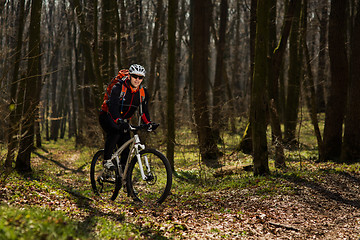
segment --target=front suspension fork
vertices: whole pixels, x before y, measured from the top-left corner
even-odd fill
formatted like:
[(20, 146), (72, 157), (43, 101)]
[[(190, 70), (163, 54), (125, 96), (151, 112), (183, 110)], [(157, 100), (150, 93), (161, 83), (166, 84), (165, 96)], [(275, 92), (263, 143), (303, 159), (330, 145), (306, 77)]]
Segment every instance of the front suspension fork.
[[(141, 154), (136, 154), (137, 159), (138, 161), (139, 167), (141, 174), (143, 180), (147, 180), (148, 177), (145, 174), (142, 161), (140, 155)], [(144, 160), (148, 175), (150, 172), (150, 167), (147, 156), (144, 156)]]

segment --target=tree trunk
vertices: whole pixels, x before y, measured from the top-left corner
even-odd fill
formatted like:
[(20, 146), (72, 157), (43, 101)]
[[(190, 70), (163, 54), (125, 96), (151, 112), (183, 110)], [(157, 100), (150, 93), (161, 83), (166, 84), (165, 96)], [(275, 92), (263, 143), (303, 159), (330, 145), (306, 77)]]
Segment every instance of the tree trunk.
[[(112, 29), (111, 14), (112, 14), (111, 9), (111, 5), (109, 0), (103, 0), (101, 1), (102, 5), (101, 26), (101, 36), (100, 40), (101, 50), (102, 61), (101, 62), (101, 66), (103, 82), (104, 83), (108, 82), (110, 79), (110, 37)], [(94, 32), (98, 31), (94, 28)], [(98, 19), (94, 19), (95, 22)]]
[(120, 27), (121, 37), (121, 42), (122, 64), (125, 66), (129, 66), (129, 60), (130, 62), (127, 46), (127, 32), (128, 34), (126, 27), (125, 28), (127, 21), (127, 17), (126, 13), (127, 13), (124, 2), (124, 0), (120, 0)]
[[(241, 21), (242, 17), (241, 6), (241, 2), (237, 0), (236, 7), (236, 13), (234, 27), (234, 31), (228, 31), (228, 35), (232, 34), (233, 38), (233, 42), (234, 46), (233, 49), (228, 48), (225, 53), (230, 56), (233, 55), (232, 60), (230, 65), (229, 63), (230, 71), (229, 75), (226, 76), (226, 80), (227, 90), (230, 102), (230, 112), (236, 112), (237, 107), (236, 104), (235, 92), (233, 87), (233, 83), (239, 82), (241, 78), (241, 71), (248, 62), (245, 62), (245, 65), (242, 65), (241, 69), (239, 69), (239, 62), (241, 62), (240, 50), (241, 50), (242, 41), (240, 33), (241, 29), (239, 28), (242, 26)], [(230, 128), (233, 133), (237, 132), (236, 127), (238, 121), (235, 115), (233, 113), (230, 118)], [(240, 144), (237, 148), (237, 151), (240, 151)], [(247, 43), (247, 47), (250, 42)]]
[(6, 0), (1, 0), (0, 3), (0, 15), (1, 15), (3, 10), (5, 7)]
[(19, 69), (21, 58), (21, 53), (23, 41), (23, 36), (22, 38), (24, 26), (24, 10), (25, 0), (20, 0), (18, 8), (19, 8), (18, 12), (18, 16), (16, 25), (18, 26), (17, 33), (17, 43), (15, 51), (14, 68), (13, 76), (10, 88), (10, 108), (9, 106), (10, 112), (9, 120), (8, 139), (8, 150), (5, 165), (7, 168), (11, 168), (14, 160), (17, 143), (17, 136), (16, 136), (19, 132), (19, 116), (16, 115), (16, 110), (17, 106), (16, 97), (18, 87), (17, 80), (18, 82)]
[(68, 69), (69, 67), (69, 79), (70, 83), (68, 87), (70, 104), (71, 106), (71, 110), (69, 114), (69, 126), (69, 138), (71, 138), (74, 134), (76, 139), (77, 137), (77, 117), (75, 99), (74, 79), (74, 75), (73, 66), (74, 65), (73, 58), (73, 49), (76, 48), (76, 44), (72, 41), (73, 35), (73, 30), (72, 32), (73, 26), (68, 16), (67, 21), (67, 25), (68, 31), (67, 38), (68, 44), (73, 47), (67, 49), (67, 57), (69, 64)]
[(50, 139), (56, 141), (57, 141), (58, 137), (59, 124), (60, 124), (57, 100), (60, 91), (56, 90), (58, 89), (58, 77), (59, 71), (58, 73), (57, 69), (59, 65), (59, 50), (58, 50), (54, 52), (54, 60), (52, 66), (53, 73), (51, 75), (51, 116)]
[[(94, 143), (95, 138), (98, 139), (95, 128), (82, 128), (84, 122), (88, 125), (94, 125), (98, 124), (97, 116), (99, 106), (100, 106), (103, 100), (103, 95), (104, 83), (100, 73), (99, 60), (95, 57), (92, 44), (93, 39), (93, 35), (89, 32), (88, 25), (89, 22), (95, 21), (93, 18), (86, 22), (84, 11), (79, 0), (70, 0), (70, 6), (76, 14), (80, 31), (79, 41), (85, 64), (85, 69), (83, 79), (83, 103), (80, 116), (83, 116), (78, 120), (83, 121), (79, 125), (79, 131), (77, 144), (84, 144), (86, 140), (88, 144)], [(94, 33), (97, 31), (94, 28)]]
[[(255, 48), (256, 30), (257, 14), (256, 15), (257, 9), (257, 0), (251, 0), (250, 19), (250, 85), (252, 84), (253, 74), (254, 70)], [(251, 124), (252, 120), (251, 117), (251, 113), (249, 117), (250, 118), (249, 123), (246, 128), (243, 135), (238, 148), (240, 150), (244, 153), (248, 154), (252, 153), (252, 147), (253, 149), (251, 135), (252, 137), (252, 128)], [(251, 85), (250, 88), (251, 90)]]
[(58, 120), (58, 129), (56, 129), (57, 133), (57, 137), (60, 132), (60, 137), (61, 139), (64, 138), (64, 124), (66, 121), (66, 116), (67, 112), (66, 108), (69, 106), (66, 106), (67, 95), (68, 85), (68, 77), (65, 73), (65, 77), (61, 78), (63, 79), (60, 84), (58, 94), (59, 92), (58, 97), (56, 106), (57, 106)]
[(22, 121), (22, 132), (19, 151), (16, 162), (16, 169), (20, 172), (30, 172), (32, 171), (30, 163), (31, 152), (33, 148), (34, 132), (34, 125), (36, 108), (38, 107), (39, 99), (37, 99), (39, 89), (38, 88), (38, 83), (40, 74), (39, 70), (40, 50), (40, 30), (41, 16), (42, 0), (32, 0), (29, 34), (29, 56), (27, 74), (25, 93), (24, 111)]
[(341, 160), (344, 162), (351, 162), (351, 163), (360, 161), (360, 124), (359, 126), (360, 118), (360, 99), (359, 95), (360, 89), (360, 67), (360, 62), (360, 1), (358, 0), (357, 3), (357, 13), (355, 19), (351, 37), (350, 74), (349, 93), (349, 97), (345, 122), (345, 126), (343, 143), (342, 147)]
[[(256, 37), (257, 17), (257, 9), (258, 1), (256, 0), (251, 0), (250, 19), (250, 82), (252, 82), (254, 70), (255, 58), (255, 46)], [(251, 90), (251, 85), (250, 88)]]
[(279, 79), (275, 77), (273, 73), (272, 62), (274, 50), (276, 47), (276, 6), (277, 2), (276, 0), (272, 0), (270, 8), (269, 37), (269, 45), (268, 49), (270, 58), (268, 62), (268, 67), (267, 86), (269, 101), (269, 109), (270, 121), (272, 132), (272, 142), (275, 147), (275, 168), (286, 168), (285, 158), (283, 146), (283, 142), (281, 129), (279, 113), (279, 85), (278, 83)]
[(143, 64), (142, 62), (144, 57), (143, 50), (143, 34), (141, 30), (143, 22), (143, 19), (142, 14), (143, 16), (142, 7), (142, 0), (135, 0), (134, 11), (132, 15), (131, 19), (134, 20), (134, 27), (135, 25), (134, 32), (134, 46), (133, 50), (135, 51), (132, 57), (133, 57), (133, 62), (137, 62)]
[(161, 22), (160, 20), (163, 13), (163, 0), (158, 0), (156, 9), (155, 24), (153, 31), (152, 40), (151, 53), (150, 57), (151, 61), (150, 62), (150, 68), (148, 82), (148, 91), (151, 97), (152, 100), (154, 96), (154, 85), (156, 72), (155, 72), (159, 49), (159, 45), (158, 41), (159, 37), (159, 33)]
[(228, 0), (221, 0), (220, 7), (220, 18), (219, 37), (217, 42), (216, 51), (217, 55), (216, 56), (216, 62), (215, 77), (213, 91), (213, 112), (212, 116), (213, 116), (212, 120), (214, 135), (216, 142), (222, 142), (220, 135), (220, 129), (224, 127), (225, 120), (223, 110), (224, 104), (226, 93), (226, 88), (224, 76), (225, 72), (224, 60), (226, 43), (226, 29), (228, 14)]
[[(270, 4), (271, 4), (270, 8), (269, 29), (269, 40), (268, 44), (269, 44), (268, 50), (269, 58), (269, 64), (270, 64), (268, 68), (269, 73), (268, 80), (268, 85), (267, 85), (269, 97), (270, 100), (273, 99), (277, 112), (279, 101), (278, 97), (279, 89), (278, 78), (274, 79), (272, 71), (273, 70), (271, 64), (272, 64), (271, 59), (273, 58), (274, 50), (274, 48), (275, 50), (277, 45), (276, 24), (276, 15), (277, 17), (276, 10), (277, 0), (270, 0)], [(270, 113), (271, 115), (271, 110)]]
[(312, 70), (310, 55), (308, 48), (307, 41), (306, 43), (307, 35), (307, 5), (308, 1), (304, 0), (302, 20), (303, 23), (302, 32), (301, 48), (303, 49), (305, 56), (304, 67), (306, 70), (306, 75), (304, 78), (304, 82), (303, 86), (304, 90), (304, 94), (306, 98), (306, 102), (310, 113), (310, 118), (314, 128), (314, 132), (317, 140), (318, 146), (318, 159), (322, 159), (323, 153), (323, 142), (318, 122), (317, 113), (317, 100), (316, 96), (315, 85)]
[(192, 57), (194, 52), (193, 47), (193, 36), (192, 31), (194, 23), (193, 17), (194, 15), (194, 2), (196, 1), (190, 0), (190, 15), (189, 26), (190, 30), (189, 39), (189, 53), (188, 62), (187, 62), (189, 70), (188, 71), (187, 81), (188, 91), (189, 112), (189, 121), (193, 123), (194, 118), (193, 117), (194, 113), (193, 109), (194, 110), (192, 106), (194, 105), (194, 96), (193, 91), (194, 93), (194, 86), (193, 88), (194, 83), (193, 76), (193, 57)]
[(269, 29), (268, 20), (270, 8), (270, 4), (268, 0), (260, 1), (257, 7), (257, 20), (255, 54), (254, 74), (253, 77), (251, 97), (251, 116), (252, 136), (253, 152), (254, 174), (255, 176), (269, 174), (267, 141), (266, 132), (267, 125), (266, 122), (266, 114), (267, 98), (264, 86), (266, 86), (268, 42), (269, 38)]
[[(283, 142), (280, 122), (280, 103), (279, 84), (281, 88), (280, 77), (280, 70), (282, 65), (288, 39), (293, 19), (295, 8), (298, 0), (293, 0), (287, 7), (286, 13), (284, 17), (284, 22), (279, 43), (275, 49), (275, 45), (270, 45), (272, 51), (269, 51), (270, 59), (270, 63), (268, 71), (268, 88), (270, 116), (270, 121), (272, 129), (273, 138), (273, 142), (275, 145), (275, 166), (279, 168), (285, 167), (285, 159), (283, 147)], [(273, 25), (271, 35), (274, 40), (275, 36), (275, 29)], [(275, 8), (276, 3), (272, 3), (272, 9)], [(272, 17), (273, 23), (276, 17)]]
[(217, 159), (219, 155), (219, 151), (216, 144), (216, 140), (214, 139), (209, 119), (208, 98), (207, 89), (208, 91), (209, 73), (208, 65), (209, 49), (209, 41), (210, 37), (209, 24), (211, 16), (211, 0), (198, 0), (193, 1), (194, 7), (192, 35), (193, 35), (193, 67), (192, 78), (194, 81), (194, 107), (195, 121), (198, 137), (201, 158), (204, 163), (210, 165), (218, 165)]
[[(42, 146), (41, 131), (40, 124), (40, 108), (38, 105), (35, 110), (34, 130), (35, 136), (36, 147), (39, 148), (43, 147)], [(38, 65), (39, 63), (38, 69), (39, 75), (37, 84), (37, 88), (38, 90), (35, 97), (37, 100), (39, 105), (41, 97), (41, 90), (43, 86), (41, 77), (42, 75), (42, 63), (41, 65), (42, 60), (41, 59), (42, 55), (39, 55)], [(41, 44), (39, 44), (39, 54), (41, 51)]]
[(296, 147), (296, 130), (298, 118), (299, 104), (300, 94), (301, 64), (302, 61), (300, 51), (300, 34), (299, 30), (301, 6), (301, 1), (297, 1), (297, 3), (295, 7), (295, 11), (292, 23), (290, 36), (289, 43), (289, 53), (290, 51), (289, 62), (288, 83), (286, 104), (285, 115), (285, 134), (284, 141), (292, 147)]
[[(92, 83), (96, 85), (94, 89), (94, 95), (89, 95), (88, 98), (93, 98), (97, 108), (99, 106), (103, 99), (102, 100), (103, 83), (99, 69), (98, 59), (95, 58), (93, 54), (90, 36), (92, 35), (88, 32), (83, 9), (79, 0), (70, 0), (70, 4), (77, 17), (80, 29), (80, 44), (82, 47), (86, 65), (86, 74), (85, 78), (92, 84)], [(95, 106), (89, 105), (94, 108)], [(91, 102), (93, 102), (89, 99), (87, 99)], [(91, 110), (87, 112), (89, 112), (93, 109), (89, 109)]]
[[(185, 6), (187, 0), (179, 1), (177, 11), (177, 37), (176, 41), (175, 70), (175, 103), (176, 109), (175, 107), (175, 112), (181, 112), (183, 116), (186, 116), (188, 107), (182, 100), (184, 100), (185, 91), (183, 86), (184, 80), (182, 77), (183, 74), (184, 64), (182, 64), (183, 56), (186, 52), (182, 49), (182, 43), (185, 36), (186, 20), (187, 9)], [(175, 121), (178, 122), (176, 118), (175, 116)], [(181, 95), (181, 90), (183, 94)]]
[(325, 72), (326, 66), (326, 55), (327, 39), (328, 15), (328, 0), (322, 0), (321, 3), (323, 5), (322, 8), (320, 23), (320, 28), (319, 51), (318, 61), (317, 82), (316, 94), (317, 100), (317, 111), (320, 112), (325, 112), (325, 94), (326, 76)]
[(121, 55), (121, 35), (124, 33), (121, 33), (121, 26), (119, 13), (119, 9), (118, 5), (117, 0), (112, 0), (112, 5), (114, 13), (113, 21), (114, 20), (115, 21), (114, 26), (116, 33), (116, 39), (115, 43), (116, 53), (116, 63), (117, 69), (121, 69), (122, 68)]
[[(79, 87), (81, 83), (80, 70), (80, 43), (77, 44), (77, 38), (75, 33), (77, 32), (76, 28), (76, 24), (73, 24), (73, 31), (72, 29), (73, 35), (74, 57), (75, 61), (74, 68), (75, 82), (74, 80), (75, 86), (74, 88), (75, 96), (77, 96), (78, 112), (78, 116), (84, 116), (84, 111), (83, 100), (80, 88)], [(77, 127), (76, 146), (77, 146), (82, 142), (83, 136), (84, 121), (82, 117), (78, 117)]]
[(342, 138), (342, 127), (345, 114), (349, 76), (346, 43), (346, 8), (348, 1), (336, 0), (331, 0), (331, 8), (329, 24), (329, 49), (331, 78), (331, 83), (328, 100), (326, 108), (324, 135), (324, 160), (339, 160), (341, 152)]
[(300, 0), (291, 0), (288, 5), (286, 11), (284, 18), (284, 23), (282, 28), (281, 37), (277, 47), (273, 51), (271, 70), (273, 79), (272, 81), (276, 81), (276, 79), (279, 79), (279, 108), (278, 110), (281, 112), (281, 117), (285, 111), (285, 99), (284, 78), (284, 74), (280, 74), (283, 67), (283, 61), (290, 32), (292, 24), (294, 13), (297, 5)]
[(47, 141), (50, 141), (50, 135), (49, 124), (49, 120), (48, 120), (50, 115), (49, 111), (50, 107), (50, 92), (49, 87), (50, 89), (48, 82), (45, 86), (46, 88), (45, 92), (46, 98), (44, 111), (44, 117), (45, 133), (45, 137)]
[[(99, 1), (90, 1), (86, 2), (85, 0), (84, 4), (87, 4), (86, 7), (89, 10), (87, 14), (87, 22), (86, 24), (91, 27), (89, 27), (86, 33), (86, 37), (87, 41), (92, 42), (91, 47), (93, 54), (93, 63), (95, 72), (94, 74), (100, 78), (98, 79), (92, 79), (92, 82), (97, 83), (101, 91), (103, 90), (101, 82), (104, 79), (101, 79), (101, 69), (99, 61), (100, 61), (99, 45), (99, 37), (98, 30), (99, 20), (98, 5)], [(80, 36), (80, 43), (82, 40), (82, 36)], [(81, 25), (80, 27), (80, 32), (81, 30)], [(85, 18), (82, 20), (85, 21)], [(85, 43), (81, 43), (81, 45), (83, 44)]]
[(175, 66), (176, 44), (176, 15), (177, 5), (178, 5), (176, 0), (169, 0), (168, 3), (168, 54), (167, 77), (167, 157), (171, 164), (173, 171), (174, 169), (174, 160), (175, 138)]

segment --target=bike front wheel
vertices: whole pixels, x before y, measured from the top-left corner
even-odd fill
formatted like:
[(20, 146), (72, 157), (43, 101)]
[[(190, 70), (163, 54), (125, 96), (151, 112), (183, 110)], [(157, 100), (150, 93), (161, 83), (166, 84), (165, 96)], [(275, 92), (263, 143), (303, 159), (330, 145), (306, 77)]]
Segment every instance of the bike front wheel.
[(115, 200), (118, 194), (121, 187), (121, 179), (117, 167), (113, 170), (108, 170), (103, 167), (104, 154), (104, 150), (99, 150), (94, 156), (92, 160), (90, 171), (90, 177), (92, 188), (94, 193), (104, 199), (108, 199)]
[[(169, 194), (171, 189), (172, 181), (172, 172), (170, 164), (166, 157), (161, 153), (154, 149), (147, 149), (140, 151), (140, 156), (146, 178), (145, 177), (145, 181), (142, 177), (138, 160), (136, 156), (131, 160), (128, 171), (127, 175), (126, 184), (129, 195), (134, 201), (141, 202), (145, 204), (159, 204), (163, 202)], [(146, 161), (149, 163), (147, 167)]]

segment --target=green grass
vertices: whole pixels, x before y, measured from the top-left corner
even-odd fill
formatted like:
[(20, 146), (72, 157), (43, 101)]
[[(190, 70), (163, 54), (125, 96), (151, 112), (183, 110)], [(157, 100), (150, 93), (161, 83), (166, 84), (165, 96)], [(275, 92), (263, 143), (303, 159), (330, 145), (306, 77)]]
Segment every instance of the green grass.
[[(0, 207), (1, 216), (0, 221), (0, 239), (100, 239), (128, 239), (136, 236), (140, 236), (145, 230), (128, 222), (124, 221), (125, 217), (123, 213), (115, 213), (122, 210), (120, 206), (101, 200), (94, 202), (97, 206), (90, 206), (94, 203), (86, 196), (93, 197), (93, 194), (85, 191), (81, 185), (77, 186), (73, 189), (61, 182), (53, 179), (42, 171), (38, 172), (35, 170), (33, 174), (29, 177), (25, 177), (13, 172), (7, 180), (6, 188), (6, 192), (0, 192), (0, 194), (4, 194), (4, 202)], [(112, 213), (104, 214), (111, 209)]]
[(52, 211), (46, 208), (34, 207), (24, 206), (26, 207), (10, 207), (6, 205), (0, 205), (0, 210), (2, 215), (0, 219), (0, 239), (14, 240), (18, 240), (22, 239), (26, 240), (31, 239), (54, 239), (58, 240), (65, 239), (128, 239), (135, 236), (139, 236), (141, 232), (136, 226), (129, 224), (122, 224), (116, 221), (103, 217), (96, 216), (84, 221), (75, 220), (69, 217), (62, 211)]
[[(0, 188), (0, 198), (2, 203), (0, 207), (1, 216), (0, 221), (0, 239), (102, 239), (127, 239), (142, 235), (145, 230), (128, 222), (124, 221), (125, 217), (121, 211), (122, 207), (110, 202), (99, 199), (94, 199), (94, 194), (92, 193), (88, 174), (90, 167), (91, 158), (96, 149), (86, 147), (79, 149), (74, 148), (74, 141), (61, 139), (57, 142), (43, 142), (44, 148), (36, 150), (32, 157), (32, 163), (33, 173), (26, 175), (21, 175), (14, 171), (10, 174), (6, 180), (5, 186)], [(77, 158), (71, 159), (75, 153)]]
[(80, 222), (72, 220), (60, 211), (51, 211), (47, 209), (35, 207), (24, 207), (20, 208), (16, 207), (9, 207), (5, 205), (1, 205), (0, 208), (1, 215), (0, 222), (0, 239), (16, 240), (25, 239), (23, 240), (32, 239), (86, 239), (90, 238), (88, 231), (83, 231), (86, 229), (80, 229)]
[[(2, 216), (0, 220), (0, 239), (118, 239), (141, 238), (164, 239), (165, 232), (172, 238), (176, 238), (178, 233), (185, 230), (185, 226), (169, 220), (162, 222), (155, 222), (152, 216), (142, 214), (139, 207), (135, 205), (123, 194), (114, 202), (99, 199), (92, 193), (89, 178), (90, 163), (93, 155), (98, 149), (86, 147), (76, 149), (74, 139), (60, 139), (56, 142), (43, 142), (44, 148), (35, 150), (32, 157), (33, 174), (25, 176), (12, 172), (7, 179), (5, 187), (0, 187), (0, 198), (2, 202), (0, 209)], [(318, 153), (312, 127), (304, 116), (305, 121), (301, 128), (300, 145), (299, 149), (291, 151), (285, 150), (287, 169), (283, 170), (275, 169), (274, 162), (273, 147), (269, 145), (269, 163), (271, 174), (267, 176), (254, 177), (252, 172), (243, 172), (214, 178), (215, 169), (206, 167), (200, 160), (196, 136), (190, 129), (181, 128), (177, 133), (175, 160), (175, 173), (173, 179), (172, 194), (159, 209), (176, 206), (193, 210), (215, 208), (219, 202), (226, 202), (229, 194), (240, 194), (243, 198), (255, 196), (262, 199), (270, 198), (277, 195), (297, 195), (299, 190), (297, 184), (299, 182), (323, 184), (326, 174), (360, 173), (360, 164), (340, 164), (330, 163), (314, 164)], [(224, 166), (247, 164), (253, 162), (251, 156), (234, 151), (240, 140), (240, 134), (233, 134), (223, 133), (224, 143), (218, 145), (224, 156), (220, 161)], [(147, 146), (157, 148), (166, 153), (164, 139), (159, 138), (160, 134), (146, 138)], [(240, 216), (245, 214), (239, 209), (220, 208), (214, 215), (222, 213), (233, 213)], [(211, 232), (220, 238), (226, 236), (214, 227)], [(161, 230), (164, 224), (172, 225), (166, 231)], [(245, 236), (249, 234), (245, 231), (239, 235)]]

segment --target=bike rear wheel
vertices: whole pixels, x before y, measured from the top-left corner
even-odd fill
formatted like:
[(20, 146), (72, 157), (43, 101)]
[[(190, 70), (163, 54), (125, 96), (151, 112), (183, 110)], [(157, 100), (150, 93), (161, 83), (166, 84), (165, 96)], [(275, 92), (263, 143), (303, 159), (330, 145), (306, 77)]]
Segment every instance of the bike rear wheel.
[(121, 187), (121, 181), (119, 173), (117, 168), (111, 171), (103, 167), (104, 154), (104, 150), (99, 150), (94, 156), (92, 160), (90, 171), (90, 177), (92, 188), (94, 193), (104, 199), (108, 199), (115, 200), (118, 194)]
[[(129, 195), (134, 201), (141, 202), (145, 204), (159, 204), (163, 202), (166, 198), (169, 195), (172, 183), (172, 172), (170, 164), (166, 157), (161, 153), (154, 149), (145, 149), (140, 152), (141, 159), (145, 175), (146, 175), (147, 179), (143, 181), (141, 174), (139, 164), (136, 156), (131, 160), (128, 171), (127, 175), (126, 184)], [(150, 168), (150, 172), (149, 173), (145, 163), (145, 157), (147, 157)]]

